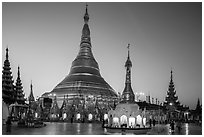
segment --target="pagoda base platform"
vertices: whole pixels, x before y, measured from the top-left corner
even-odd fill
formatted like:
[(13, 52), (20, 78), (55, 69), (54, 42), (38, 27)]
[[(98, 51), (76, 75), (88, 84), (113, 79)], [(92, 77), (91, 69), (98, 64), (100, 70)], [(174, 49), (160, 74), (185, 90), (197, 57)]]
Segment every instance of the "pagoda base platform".
[(141, 134), (147, 134), (147, 133), (151, 128), (150, 127), (146, 128), (130, 128), (122, 127), (124, 128), (118, 127), (112, 127), (104, 126), (102, 127), (106, 129), (108, 133), (114, 133), (129, 134), (138, 134), (136, 135)]

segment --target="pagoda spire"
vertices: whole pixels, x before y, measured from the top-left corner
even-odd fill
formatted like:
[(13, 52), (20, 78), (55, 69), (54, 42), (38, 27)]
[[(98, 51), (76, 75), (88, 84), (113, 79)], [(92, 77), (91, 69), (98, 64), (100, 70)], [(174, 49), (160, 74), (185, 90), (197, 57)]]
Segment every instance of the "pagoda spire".
[[(79, 53), (78, 54), (74, 61), (73, 60), (72, 67), (70, 73), (71, 76), (73, 72), (77, 72), (76, 71), (72, 69), (81, 69), (81, 66), (85, 65), (85, 66), (95, 70), (99, 70), (99, 68), (98, 64), (95, 59), (92, 53), (92, 49), (90, 48), (92, 48), (91, 44), (90, 31), (88, 23), (89, 17), (88, 10), (88, 6), (86, 3), (86, 8), (84, 16), (84, 27), (83, 25), (81, 40)], [(96, 72), (98, 73), (96, 75), (100, 77), (100, 73)], [(89, 73), (91, 72), (87, 72), (85, 73)]]
[(36, 101), (35, 100), (33, 93), (33, 89), (32, 80), (31, 83), (30, 87), (31, 91), (29, 97), (28, 96), (29, 103), (32, 102)]
[(25, 97), (24, 99), (25, 94), (23, 92), (23, 88), (20, 77), (20, 67), (18, 66), (17, 78), (16, 83), (15, 89), (16, 91), (16, 98), (15, 96), (17, 103), (21, 104), (25, 104)]
[(173, 73), (172, 75), (173, 72), (171, 68), (171, 75), (170, 80), (171, 78), (170, 82), (173, 83)]
[(169, 87), (168, 88), (167, 95), (165, 99), (166, 101), (165, 105), (169, 105), (177, 107), (178, 105), (179, 107), (179, 103), (180, 104), (178, 100), (178, 96), (176, 96), (176, 92), (173, 80), (173, 72), (171, 68), (171, 72), (169, 73), (171, 73)]
[[(103, 95), (110, 97), (117, 97), (117, 95), (114, 90), (104, 79), (101, 75), (100, 72), (99, 66), (92, 53), (92, 47), (91, 42), (89, 25), (88, 24), (89, 20), (88, 5), (86, 5), (83, 16), (83, 27), (82, 31), (81, 38), (78, 55), (77, 56), (72, 63), (71, 68), (68, 75), (51, 91), (52, 95), (56, 94), (56, 97), (64, 95), (62, 94), (74, 95), (78, 95), (80, 92), (80, 95), (86, 95), (90, 93), (96, 95)], [(74, 96), (70, 96), (71, 99)], [(46, 96), (49, 94), (45, 94)]]
[(88, 4), (86, 2), (86, 11), (84, 16), (84, 20), (85, 24), (87, 24), (89, 19), (88, 11), (87, 6), (88, 8)]
[(8, 60), (8, 46), (6, 49), (6, 60)]
[(91, 46), (91, 44), (90, 31), (88, 23), (89, 19), (88, 9), (88, 5), (86, 3), (86, 8), (84, 16), (84, 25), (82, 30), (81, 43), (81, 47), (83, 43), (85, 43), (89, 44), (90, 48)]
[(127, 60), (125, 64), (126, 70), (126, 77), (125, 88), (122, 94), (122, 101), (120, 102), (129, 103), (134, 103), (135, 101), (135, 96), (132, 89), (131, 84), (131, 73), (132, 61), (131, 63), (129, 52), (130, 44), (128, 44), (128, 55)]
[(127, 47), (128, 49), (128, 55), (127, 60), (125, 64), (126, 70), (126, 83), (131, 83), (131, 71), (132, 63), (130, 59), (129, 52), (130, 45), (129, 43)]
[(169, 90), (170, 91), (174, 91), (175, 90), (174, 86), (173, 77), (173, 72), (171, 68), (171, 70), (170, 74), (171, 72), (170, 77)]
[(19, 79), (20, 79), (20, 69), (18, 65), (18, 70), (17, 74)]
[(4, 102), (9, 105), (15, 102), (15, 97), (14, 82), (12, 79), (13, 79), (12, 73), (9, 60), (8, 57), (8, 46), (6, 49), (6, 60), (5, 58), (2, 74), (2, 97)]
[(198, 112), (199, 112), (203, 111), (201, 109), (200, 101), (198, 97), (197, 105), (195, 110)]

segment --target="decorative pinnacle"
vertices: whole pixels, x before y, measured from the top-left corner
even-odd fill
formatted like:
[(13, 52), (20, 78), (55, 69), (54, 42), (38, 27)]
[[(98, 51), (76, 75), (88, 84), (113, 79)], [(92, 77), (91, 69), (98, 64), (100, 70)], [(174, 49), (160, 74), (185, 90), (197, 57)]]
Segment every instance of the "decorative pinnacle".
[(171, 83), (173, 81), (173, 77), (172, 73), (173, 73), (171, 68)]
[(88, 4), (86, 2), (86, 11), (84, 17), (84, 21), (87, 25), (89, 18), (88, 11), (87, 6), (88, 8)]
[(88, 4), (86, 2), (86, 14), (88, 14), (87, 10)]
[(128, 49), (128, 56), (127, 60), (125, 64), (125, 67), (129, 68), (132, 67), (132, 63), (130, 59), (129, 52), (130, 45), (129, 43), (127, 47)]
[(30, 84), (31, 90), (32, 92), (32, 79), (31, 81), (31, 86)]
[(127, 47), (128, 49), (128, 59), (129, 57), (129, 51), (130, 45), (129, 43)]
[(8, 60), (8, 46), (6, 49), (6, 60)]
[(20, 77), (20, 67), (18, 65), (18, 77)]

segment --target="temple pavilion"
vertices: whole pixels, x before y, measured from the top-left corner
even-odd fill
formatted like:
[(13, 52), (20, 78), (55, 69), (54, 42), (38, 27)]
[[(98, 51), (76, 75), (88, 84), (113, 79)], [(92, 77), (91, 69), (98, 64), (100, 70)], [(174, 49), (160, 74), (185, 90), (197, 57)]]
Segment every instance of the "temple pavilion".
[(146, 126), (146, 118), (145, 109), (141, 110), (139, 106), (135, 101), (135, 96), (131, 86), (131, 71), (132, 63), (129, 56), (129, 44), (128, 47), (128, 55), (127, 60), (125, 64), (126, 70), (126, 76), (125, 87), (122, 94), (122, 98), (120, 102), (116, 107), (114, 110), (110, 110), (108, 113), (108, 126), (111, 127), (125, 127), (129, 128), (144, 127)]

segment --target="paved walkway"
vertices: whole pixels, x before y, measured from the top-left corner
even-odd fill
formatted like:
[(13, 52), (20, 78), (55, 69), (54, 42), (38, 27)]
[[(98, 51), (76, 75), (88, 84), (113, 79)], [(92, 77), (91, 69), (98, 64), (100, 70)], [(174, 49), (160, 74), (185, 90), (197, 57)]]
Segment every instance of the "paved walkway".
[(183, 122), (181, 131), (179, 134), (177, 127), (176, 129), (176, 125), (175, 124), (175, 129), (173, 132), (170, 128), (170, 125), (169, 124), (165, 125), (164, 124), (158, 125), (157, 125), (151, 129), (148, 133), (150, 135), (202, 135), (202, 127), (195, 124), (184, 123)]
[[(47, 126), (40, 128), (21, 128), (16, 125), (18, 124), (13, 124), (12, 126), (11, 133), (6, 133), (5, 128), (6, 130), (6, 126), (4, 124), (2, 127), (2, 134), (5, 135), (9, 134), (12, 135), (77, 135), (101, 135), (105, 134), (104, 130), (101, 126), (100, 124), (94, 124), (88, 123), (90, 124), (80, 123), (82, 124), (76, 123), (71, 124), (69, 123), (54, 123), (46, 122)], [(202, 126), (196, 125), (197, 124), (192, 124), (184, 123), (183, 125), (182, 123), (182, 128), (181, 133), (179, 133), (175, 125), (175, 130), (176, 131), (172, 132), (169, 125), (170, 124), (164, 125), (165, 124), (157, 125), (150, 130), (147, 134), (150, 135), (202, 135)]]

